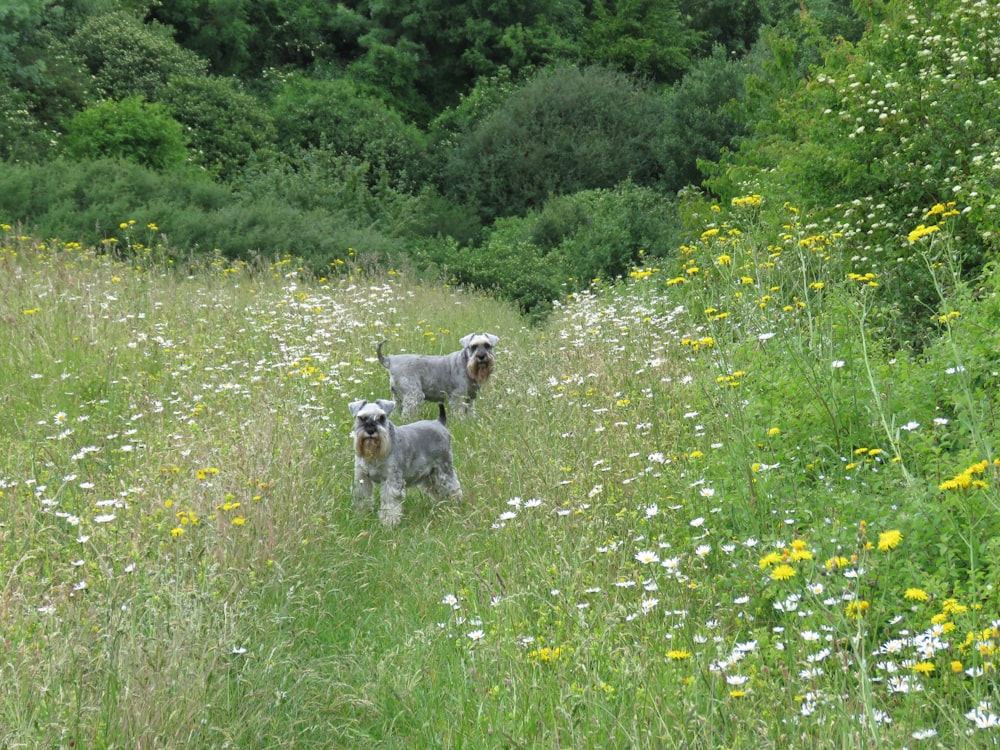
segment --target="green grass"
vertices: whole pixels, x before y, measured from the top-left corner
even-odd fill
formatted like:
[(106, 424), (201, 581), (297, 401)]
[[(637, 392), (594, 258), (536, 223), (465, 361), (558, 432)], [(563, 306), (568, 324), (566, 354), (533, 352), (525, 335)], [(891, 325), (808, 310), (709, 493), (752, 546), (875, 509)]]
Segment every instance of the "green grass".
[[(680, 252), (675, 268), (637, 269), (632, 278), (575, 296), (538, 328), (498, 301), (389, 273), (312, 279), (287, 259), (255, 269), (214, 259), (183, 269), (4, 234), (0, 243), (0, 394), (5, 428), (0, 435), (0, 612), (4, 626), (0, 744), (5, 747), (574, 747), (980, 747), (997, 742), (988, 703), (996, 687), (997, 533), (991, 390), (960, 362), (974, 355), (976, 299), (943, 282), (941, 345), (918, 356), (882, 350), (878, 333), (892, 315), (878, 304), (877, 269), (854, 268), (836, 236), (742, 221), (737, 211)], [(398, 529), (351, 511), (350, 399), (389, 396), (373, 346), (387, 337), (390, 351), (448, 352), (465, 333), (486, 330), (501, 336), (498, 369), (472, 416), (448, 415), (465, 503), (437, 504), (411, 490)], [(938, 486), (957, 476), (956, 492)]]

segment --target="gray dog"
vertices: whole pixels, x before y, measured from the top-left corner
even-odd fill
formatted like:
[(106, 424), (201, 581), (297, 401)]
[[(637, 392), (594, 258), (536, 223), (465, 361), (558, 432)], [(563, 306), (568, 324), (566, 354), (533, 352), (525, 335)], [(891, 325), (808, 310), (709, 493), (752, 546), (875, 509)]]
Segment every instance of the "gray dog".
[(448, 401), (453, 405), (464, 404), (466, 413), (471, 411), (479, 391), (492, 374), (495, 362), (494, 348), (499, 341), (498, 336), (488, 333), (466, 335), (460, 340), (461, 350), (442, 356), (403, 354), (388, 356), (382, 354), (383, 341), (377, 345), (378, 360), (390, 373), (390, 389), (395, 397), (402, 402), (402, 410), (404, 418), (410, 419), (424, 400), (441, 403)]
[(371, 510), (374, 505), (374, 485), (381, 484), (379, 518), (383, 524), (390, 527), (398, 524), (402, 515), (402, 506), (407, 486), (416, 486), (438, 499), (462, 499), (461, 487), (453, 465), (450, 434), (446, 426), (445, 406), (440, 404), (438, 420), (424, 420), (397, 426), (387, 419), (395, 407), (395, 402), (378, 399), (374, 402), (359, 400), (348, 404), (355, 421), (353, 431), (355, 459), (353, 494), (355, 507), (360, 510)]

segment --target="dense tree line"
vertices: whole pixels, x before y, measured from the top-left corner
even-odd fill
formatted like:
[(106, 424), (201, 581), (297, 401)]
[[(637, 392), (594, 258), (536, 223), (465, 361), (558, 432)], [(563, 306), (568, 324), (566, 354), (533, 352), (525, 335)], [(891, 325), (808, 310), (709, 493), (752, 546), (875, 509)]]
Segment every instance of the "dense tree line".
[[(510, 0), (502, 2), (266, 0), (10, 0), (0, 9), (0, 218), (44, 235), (94, 242), (113, 234), (124, 219), (159, 226), (180, 253), (217, 249), (232, 256), (295, 254), (321, 272), (340, 257), (431, 268), (461, 282), (495, 287), (531, 311), (591, 278), (621, 275), (640, 259), (670, 254), (684, 234), (685, 209), (676, 196), (693, 188), (724, 199), (753, 180), (788, 199), (832, 207), (880, 183), (893, 198), (896, 221), (937, 194), (909, 179), (899, 188), (891, 137), (876, 135), (851, 141), (815, 113), (834, 95), (816, 83), (826, 68), (865, 74), (865, 64), (893, 65), (909, 43), (891, 33), (911, 11), (911, 0), (862, 3), (840, 0)], [(961, 0), (919, 6), (920, 22), (969, 35), (973, 28), (949, 29)], [(911, 164), (924, 155), (909, 141)], [(969, 103), (959, 97), (948, 117)], [(780, 162), (782, 178), (769, 177)]]

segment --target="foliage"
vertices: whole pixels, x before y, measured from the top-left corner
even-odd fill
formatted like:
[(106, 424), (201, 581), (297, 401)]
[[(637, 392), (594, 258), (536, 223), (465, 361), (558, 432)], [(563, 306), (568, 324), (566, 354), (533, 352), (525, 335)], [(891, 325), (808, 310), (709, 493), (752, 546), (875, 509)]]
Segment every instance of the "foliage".
[(279, 135), (279, 144), (283, 151), (291, 153), (310, 148), (324, 148), (334, 153), (347, 155), (371, 165), (374, 173), (385, 172), (393, 180), (415, 187), (425, 180), (427, 172), (425, 137), (419, 129), (406, 123), (398, 114), (379, 100), (362, 92), (359, 86), (349, 79), (319, 80), (296, 75), (285, 78), (275, 93), (271, 109)]
[(107, 13), (91, 16), (68, 41), (69, 49), (79, 56), (93, 78), (94, 93), (97, 97), (117, 99), (138, 95), (149, 101), (156, 101), (162, 88), (172, 76), (196, 77), (206, 74), (207, 65), (203, 59), (179, 46), (173, 39), (169, 29), (158, 24), (144, 24), (140, 18), (128, 11), (113, 11)]
[(443, 194), (476, 207), (484, 219), (523, 214), (529, 209), (540, 207), (547, 198), (593, 188), (609, 188), (628, 178), (643, 186), (657, 181), (661, 168), (657, 141), (658, 123), (663, 119), (663, 102), (655, 93), (641, 87), (622, 74), (596, 68), (577, 69), (560, 67), (539, 73), (468, 130), (459, 134), (445, 154), (440, 186)]
[(606, 3), (600, 1), (593, 4), (593, 19), (587, 30), (583, 47), (583, 56), (586, 62), (633, 74), (639, 77), (669, 83), (676, 81), (691, 65), (694, 50), (701, 43), (701, 34), (688, 26), (688, 20), (683, 17), (677, 3), (672, 0), (611, 0)]
[(905, 4), (852, 48), (845, 43), (780, 109), (780, 126), (772, 129), (774, 118), (758, 124), (756, 135), (742, 143), (739, 156), (725, 159), (708, 183), (725, 198), (749, 187), (785, 197), (794, 203), (825, 208), (832, 222), (850, 223), (861, 205), (876, 205), (866, 232), (857, 234), (857, 255), (890, 254), (898, 268), (886, 282), (896, 289), (895, 301), (900, 307), (900, 342), (922, 342), (925, 327), (913, 322), (926, 319), (925, 310), (936, 301), (929, 277), (908, 252), (912, 244), (891, 239), (904, 226), (918, 222), (925, 207), (958, 199), (965, 202), (970, 242), (962, 248), (964, 266), (974, 275), (995, 243), (996, 155), (991, 144), (1000, 122), (988, 102), (995, 99), (998, 76), (994, 57), (969, 44), (972, 37), (993, 37), (1000, 33), (1000, 11), (992, 5), (956, 0), (925, 14), (903, 12)]
[(663, 183), (676, 190), (699, 183), (702, 176), (698, 167), (699, 162), (716, 162), (724, 149), (735, 148), (747, 131), (745, 82), (746, 74), (743, 63), (728, 58), (725, 50), (721, 46), (716, 48), (711, 56), (698, 61), (681, 81), (674, 86), (667, 96), (663, 126), (663, 161), (667, 165)]
[[(406, 0), (400, 2), (371, 4), (370, 8), (373, 30), (360, 40), (367, 50), (356, 66), (363, 79), (383, 86), (400, 100), (406, 99), (393, 79), (404, 73), (413, 77), (412, 84), (433, 113), (453, 104), (459, 93), (468, 90), (479, 77), (493, 74), (502, 67), (517, 73), (561, 59), (574, 59), (583, 11), (579, 3), (560, 0), (521, 0), (505, 3), (450, 2), (443, 0)], [(428, 121), (427, 111), (419, 110), (408, 114)], [(405, 69), (399, 62), (406, 61)]]
[(78, 113), (69, 124), (65, 140), (66, 153), (76, 159), (123, 158), (157, 170), (164, 170), (183, 165), (187, 158), (186, 140), (182, 126), (171, 117), (167, 108), (162, 105), (145, 102), (139, 95), (116, 101), (102, 101)]
[(257, 99), (243, 90), (234, 79), (203, 76), (192, 78), (178, 76), (171, 78), (161, 93), (161, 100), (169, 109), (174, 118), (184, 126), (191, 139), (189, 145), (197, 163), (205, 167), (222, 181), (228, 181), (236, 177), (253, 157), (262, 158), (267, 149), (274, 144), (277, 134), (274, 124), (268, 112), (260, 107)]

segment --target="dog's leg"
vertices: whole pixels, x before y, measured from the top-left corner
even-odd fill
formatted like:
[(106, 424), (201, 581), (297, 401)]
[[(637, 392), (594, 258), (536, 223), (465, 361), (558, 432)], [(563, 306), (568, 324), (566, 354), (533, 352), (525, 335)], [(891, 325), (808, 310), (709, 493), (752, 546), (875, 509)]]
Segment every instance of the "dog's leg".
[(402, 414), (408, 420), (412, 419), (417, 413), (421, 404), (424, 399), (422, 390), (418, 389), (408, 391), (403, 395)]
[(430, 480), (431, 488), (431, 492), (437, 499), (452, 500), (458, 502), (462, 502), (463, 496), (459, 480), (457, 474), (452, 465), (442, 466), (439, 470), (435, 471)]
[(358, 513), (370, 512), (374, 506), (374, 484), (360, 466), (356, 466), (352, 493), (354, 508)]
[(385, 527), (394, 527), (400, 522), (402, 515), (402, 504), (405, 497), (406, 487), (402, 478), (390, 477), (381, 487), (380, 498), (379, 519)]

